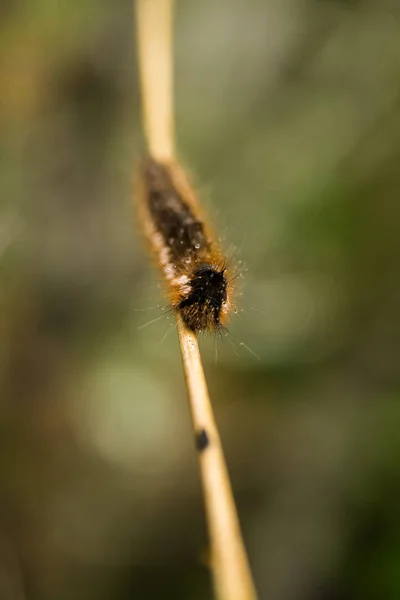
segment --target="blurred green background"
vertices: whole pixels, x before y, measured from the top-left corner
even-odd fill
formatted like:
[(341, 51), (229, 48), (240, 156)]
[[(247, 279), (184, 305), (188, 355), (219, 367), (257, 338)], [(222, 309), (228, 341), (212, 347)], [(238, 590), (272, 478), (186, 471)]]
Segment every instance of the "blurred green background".
[[(202, 340), (205, 366), (237, 499), (243, 531), (261, 600), (396, 600), (400, 598), (400, 276), (400, 5), (398, 0), (191, 0), (176, 2), (176, 91), (178, 147), (225, 239), (229, 252), (246, 265), (238, 316), (232, 319), (230, 338), (217, 343), (218, 360), (212, 339)], [(201, 561), (207, 542), (198, 472), (175, 329), (166, 318), (140, 328), (162, 313), (163, 294), (136, 223), (132, 195), (132, 167), (143, 148), (131, 1), (7, 0), (0, 4), (0, 278), (0, 353), (0, 600), (210, 599), (209, 573)], [(244, 341), (259, 357), (259, 361), (239, 343)]]

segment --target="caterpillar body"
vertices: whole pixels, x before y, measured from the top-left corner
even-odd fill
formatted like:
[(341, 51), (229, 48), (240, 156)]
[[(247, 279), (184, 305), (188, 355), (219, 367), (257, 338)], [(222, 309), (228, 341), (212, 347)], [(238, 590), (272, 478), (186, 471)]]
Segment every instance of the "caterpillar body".
[(205, 215), (199, 207), (196, 196), (184, 171), (177, 162), (162, 162), (147, 156), (141, 163), (137, 180), (139, 209), (144, 231), (150, 242), (155, 257), (164, 277), (171, 307), (174, 312), (178, 313), (188, 329), (196, 333), (202, 331), (212, 331), (218, 333), (225, 330), (229, 315), (232, 309), (232, 300), (233, 286), (229, 274), (226, 260), (218, 244), (215, 240)]

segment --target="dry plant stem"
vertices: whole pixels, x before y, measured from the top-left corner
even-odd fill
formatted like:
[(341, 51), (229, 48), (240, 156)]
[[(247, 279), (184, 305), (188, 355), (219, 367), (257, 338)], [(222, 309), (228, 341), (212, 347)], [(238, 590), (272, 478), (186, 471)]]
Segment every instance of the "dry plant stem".
[(205, 448), (199, 450), (199, 457), (211, 552), (211, 559), (215, 597), (222, 600), (251, 600), (257, 598), (253, 583), (245, 549), (243, 543), (234, 500), (218, 431), (215, 421), (203, 369), (196, 336), (187, 329), (178, 316), (177, 325), (183, 364), (190, 403), (191, 414), (195, 431), (206, 434), (207, 444)]
[[(256, 600), (256, 594), (243, 542), (229, 478), (207, 388), (196, 336), (188, 330), (178, 316), (177, 321), (178, 334), (193, 424), (196, 434), (203, 432), (205, 439), (199, 453), (199, 457), (207, 523), (210, 540), (211, 564), (215, 595), (218, 600)], [(173, 67), (172, 54), (172, 24), (173, 0), (136, 0), (136, 20), (143, 105), (144, 128), (150, 154), (157, 160), (167, 162), (174, 159), (172, 74)]]
[(138, 40), (139, 66), (141, 81), (143, 120), (146, 138), (150, 154), (156, 159), (161, 161), (171, 159), (174, 154), (173, 109), (173, 91), (172, 32), (173, 0), (136, 0), (136, 26)]

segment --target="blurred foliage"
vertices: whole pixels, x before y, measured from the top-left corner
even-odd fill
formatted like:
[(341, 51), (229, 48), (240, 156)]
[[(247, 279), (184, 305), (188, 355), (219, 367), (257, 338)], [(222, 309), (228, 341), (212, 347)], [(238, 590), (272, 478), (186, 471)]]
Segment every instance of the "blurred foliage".
[[(177, 144), (222, 232), (235, 265), (245, 264), (240, 316), (233, 318), (230, 337), (217, 345), (218, 360), (212, 339), (202, 343), (211, 390), (236, 493), (243, 529), (261, 600), (397, 600), (400, 596), (400, 403), (400, 279), (398, 274), (400, 258), (400, 8), (397, 0), (223, 0), (219, 2), (177, 2), (176, 35)], [(131, 2), (3, 1), (0, 8), (0, 151), (1, 219), (0, 224), (1, 438), (0, 598), (41, 600), (157, 598), (210, 599), (209, 575), (200, 558), (207, 544), (199, 482), (176, 338), (172, 323), (163, 318), (144, 328), (139, 327), (162, 314), (163, 295), (132, 215), (131, 167), (143, 147)], [(260, 359), (239, 345), (243, 341)]]

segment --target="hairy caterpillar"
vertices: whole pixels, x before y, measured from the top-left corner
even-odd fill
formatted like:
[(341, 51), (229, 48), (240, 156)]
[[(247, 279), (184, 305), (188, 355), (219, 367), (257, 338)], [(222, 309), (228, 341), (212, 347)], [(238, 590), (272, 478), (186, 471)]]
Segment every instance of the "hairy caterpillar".
[(174, 312), (178, 313), (188, 329), (194, 332), (207, 331), (221, 332), (225, 329), (232, 306), (233, 285), (228, 273), (227, 262), (219, 246), (214, 239), (205, 215), (200, 209), (195, 195), (183, 170), (176, 161), (163, 162), (147, 157), (141, 162), (137, 179), (137, 186), (140, 215), (145, 233), (149, 240), (158, 264), (164, 276), (171, 306)]

